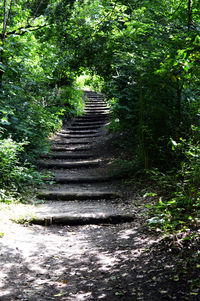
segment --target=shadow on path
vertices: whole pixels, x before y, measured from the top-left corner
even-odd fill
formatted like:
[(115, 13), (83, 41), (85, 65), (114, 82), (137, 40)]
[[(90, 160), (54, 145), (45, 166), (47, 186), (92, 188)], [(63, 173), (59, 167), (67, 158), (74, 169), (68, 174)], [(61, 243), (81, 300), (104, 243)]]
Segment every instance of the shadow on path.
[(54, 226), (45, 228), (39, 226), (25, 227), (18, 225), (10, 225), (10, 231), (0, 242), (1, 246), (0, 279), (0, 300), (4, 301), (19, 300), (33, 300), (37, 301), (50, 300), (127, 300), (133, 301), (140, 300), (154, 301), (167, 300), (198, 300), (198, 296), (187, 296), (186, 292), (189, 289), (183, 279), (179, 280), (175, 268), (176, 254), (165, 254), (165, 256), (155, 248), (157, 243), (156, 239), (145, 234), (142, 228), (135, 223), (104, 226), (91, 225), (79, 227), (58, 227)]

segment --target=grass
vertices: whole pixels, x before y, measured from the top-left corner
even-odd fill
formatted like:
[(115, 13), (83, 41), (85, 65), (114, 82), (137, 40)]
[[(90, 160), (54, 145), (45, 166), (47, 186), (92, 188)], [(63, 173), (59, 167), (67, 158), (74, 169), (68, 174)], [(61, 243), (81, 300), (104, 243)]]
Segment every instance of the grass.
[(10, 229), (10, 227), (13, 222), (18, 223), (24, 223), (25, 220), (30, 220), (34, 217), (35, 207), (33, 204), (24, 204), (17, 202), (15, 203), (6, 204), (4, 203), (0, 203), (0, 237), (6, 236), (6, 234)]

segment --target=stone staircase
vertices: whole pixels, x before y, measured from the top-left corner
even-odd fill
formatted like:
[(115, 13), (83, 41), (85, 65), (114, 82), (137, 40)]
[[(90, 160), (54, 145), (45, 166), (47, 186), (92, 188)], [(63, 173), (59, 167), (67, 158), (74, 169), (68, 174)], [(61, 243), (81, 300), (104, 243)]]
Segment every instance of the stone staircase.
[(122, 201), (120, 194), (114, 179), (108, 173), (105, 162), (105, 158), (96, 157), (93, 150), (96, 144), (105, 132), (106, 125), (109, 124), (109, 109), (103, 98), (102, 94), (94, 92), (85, 92), (87, 101), (85, 107), (83, 116), (74, 118), (70, 125), (64, 126), (62, 130), (54, 136), (50, 154), (44, 155), (39, 164), (40, 168), (46, 170), (51, 171), (52, 175), (44, 186), (38, 192), (38, 199), (45, 201), (37, 206), (34, 216), (31, 220), (32, 223), (46, 225), (54, 224), (75, 225), (90, 224), (109, 223), (128, 222), (134, 219), (134, 212), (130, 210), (130, 206), (125, 206)]

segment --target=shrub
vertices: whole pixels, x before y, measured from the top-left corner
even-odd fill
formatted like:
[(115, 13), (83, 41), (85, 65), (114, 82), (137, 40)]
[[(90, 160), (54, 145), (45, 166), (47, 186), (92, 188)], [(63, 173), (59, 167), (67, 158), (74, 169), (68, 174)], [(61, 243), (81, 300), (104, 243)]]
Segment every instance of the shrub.
[(179, 229), (191, 223), (195, 224), (197, 222), (197, 218), (200, 212), (200, 175), (199, 171), (200, 167), (200, 142), (199, 140), (200, 128), (196, 127), (192, 127), (191, 135), (189, 139), (180, 139), (178, 143), (172, 139), (172, 148), (176, 157), (176, 159), (179, 163), (179, 168), (164, 173), (157, 170), (151, 171), (151, 178), (159, 185), (163, 192), (167, 192), (165, 198), (159, 200), (157, 204), (153, 208), (153, 219), (148, 220), (152, 223), (160, 224), (162, 228), (169, 229)]
[(24, 191), (26, 186), (31, 184), (37, 180), (41, 180), (39, 173), (36, 172), (31, 165), (22, 165), (20, 161), (20, 156), (24, 151), (24, 146), (28, 143), (18, 143), (10, 138), (5, 139), (0, 139), (0, 164), (1, 168), (0, 169), (0, 189), (5, 189), (11, 191)]

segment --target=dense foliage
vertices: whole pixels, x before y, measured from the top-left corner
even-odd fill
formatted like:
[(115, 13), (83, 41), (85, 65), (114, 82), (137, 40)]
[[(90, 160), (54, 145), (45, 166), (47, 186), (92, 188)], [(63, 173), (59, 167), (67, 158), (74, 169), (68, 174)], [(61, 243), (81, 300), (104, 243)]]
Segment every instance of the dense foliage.
[[(27, 184), (31, 184), (40, 178), (38, 173), (34, 171), (33, 165), (40, 154), (48, 150), (48, 137), (50, 133), (55, 131), (61, 126), (63, 118), (68, 118), (72, 115), (81, 113), (83, 105), (82, 102), (82, 93), (76, 89), (73, 83), (73, 73), (67, 79), (65, 75), (70, 73), (66, 68), (64, 80), (62, 79), (64, 70), (60, 57), (61, 50), (57, 47), (53, 36), (49, 37), (50, 25), (50, 17), (53, 17), (57, 8), (57, 1), (5, 1), (0, 4), (1, 35), (0, 33), (0, 163), (1, 167), (0, 174), (0, 186), (2, 199), (6, 199), (6, 194), (5, 190), (14, 192), (23, 191)], [(70, 7), (73, 1), (68, 1)], [(65, 6), (68, 7), (67, 1)]]
[(122, 167), (131, 177), (136, 172), (148, 171), (148, 175), (164, 190), (168, 191), (165, 201), (160, 202), (156, 208), (161, 221), (174, 222), (175, 226), (188, 221), (199, 209), (200, 190), (199, 162), (200, 100), (200, 13), (198, 0), (157, 0), (153, 1), (117, 0), (71, 0), (19, 1), (5, 0), (0, 4), (1, 18), (1, 31), (0, 80), (1, 90), (0, 123), (2, 147), (6, 141), (13, 142), (12, 148), (24, 146), (21, 152), (22, 163), (29, 162), (45, 148), (48, 135), (61, 125), (61, 117), (81, 112), (81, 94), (74, 89), (75, 79), (82, 74), (91, 74), (91, 79), (87, 78), (87, 82), (97, 89), (103, 90), (112, 106), (112, 130), (121, 131), (126, 135), (123, 142), (126, 149), (128, 142), (129, 158), (121, 159)]

